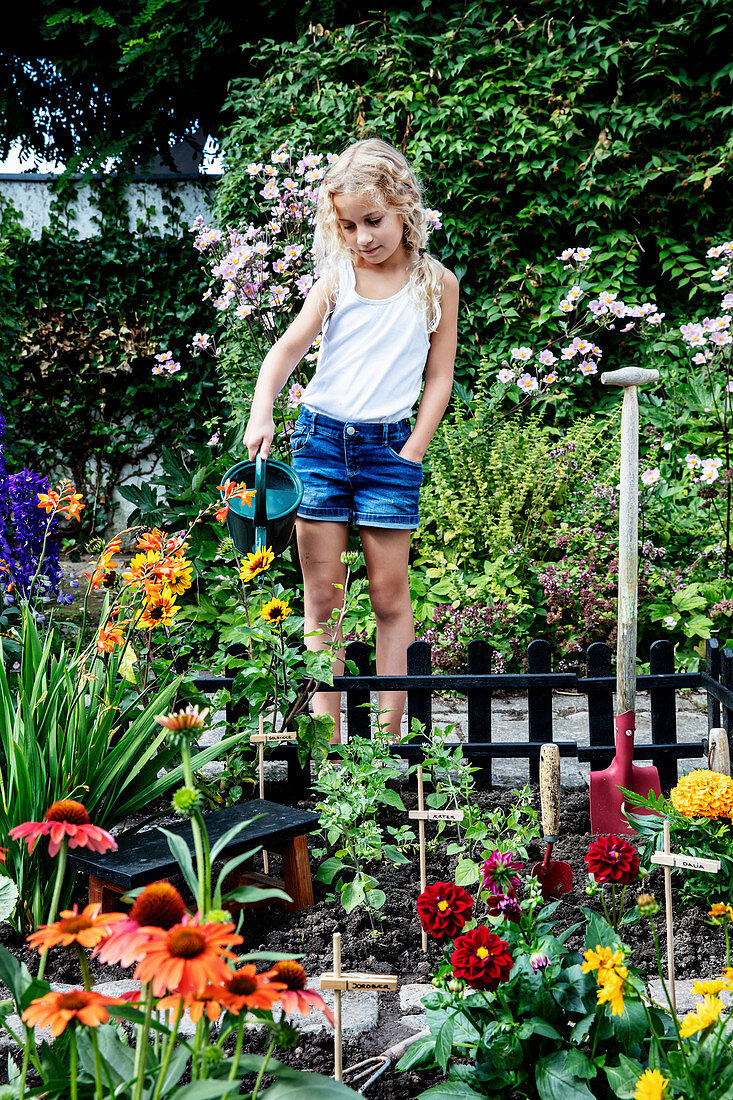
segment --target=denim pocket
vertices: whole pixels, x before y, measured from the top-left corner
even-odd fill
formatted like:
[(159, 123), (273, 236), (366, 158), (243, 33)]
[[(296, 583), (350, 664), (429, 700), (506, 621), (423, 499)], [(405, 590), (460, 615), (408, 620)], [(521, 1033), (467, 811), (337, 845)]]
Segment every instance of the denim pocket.
[(311, 428), (307, 426), (297, 426), (290, 438), (290, 445), (291, 453), (295, 454), (301, 451), (307, 444), (311, 435)]
[(388, 444), (387, 449), (390, 455), (399, 462), (418, 470), (422, 470), (422, 462), (418, 462), (402, 457), (395, 448), (402, 448), (406, 441), (406, 439), (401, 441), (397, 440), (394, 441), (394, 446)]

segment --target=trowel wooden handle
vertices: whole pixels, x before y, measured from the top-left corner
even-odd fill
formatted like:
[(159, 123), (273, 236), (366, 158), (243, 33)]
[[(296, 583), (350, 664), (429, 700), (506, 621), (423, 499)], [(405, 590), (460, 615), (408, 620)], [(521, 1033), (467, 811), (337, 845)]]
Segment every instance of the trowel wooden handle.
[(729, 744), (726, 731), (722, 728), (710, 729), (709, 736), (708, 766), (710, 770), (729, 777), (731, 773)]
[(556, 837), (559, 829), (560, 775), (560, 754), (558, 745), (550, 743), (541, 745), (539, 774), (542, 823), (545, 840)]

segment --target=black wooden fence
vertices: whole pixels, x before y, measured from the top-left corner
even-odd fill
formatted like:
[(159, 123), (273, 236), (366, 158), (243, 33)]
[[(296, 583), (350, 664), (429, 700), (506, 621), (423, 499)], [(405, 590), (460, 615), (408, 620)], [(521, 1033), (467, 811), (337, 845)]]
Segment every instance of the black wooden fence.
[[(432, 695), (445, 690), (467, 697), (467, 732), (462, 747), (463, 757), (479, 766), (478, 786), (491, 786), (491, 760), (506, 758), (528, 758), (530, 782), (537, 781), (541, 744), (554, 740), (552, 698), (554, 689), (588, 694), (588, 746), (572, 741), (558, 742), (561, 755), (592, 763), (594, 770), (608, 766), (613, 756), (615, 677), (612, 670), (612, 651), (605, 643), (595, 643), (588, 647), (585, 678), (569, 672), (552, 672), (550, 644), (541, 638), (528, 644), (526, 673), (492, 673), (493, 649), (484, 639), (470, 642), (467, 649), (467, 672), (463, 674), (434, 674), (429, 644), (417, 641), (407, 649), (407, 676), (374, 676), (370, 670), (370, 649), (363, 643), (351, 642), (345, 651), (358, 673), (335, 678), (333, 688), (322, 684), (323, 690), (346, 693), (346, 730), (349, 736), (371, 736), (370, 693), (385, 690), (406, 690), (408, 729), (415, 718), (429, 731), (432, 727)], [(706, 690), (708, 729), (724, 727), (733, 748), (733, 651), (708, 641), (705, 672), (675, 673), (673, 644), (667, 640), (655, 641), (650, 648), (650, 674), (637, 676), (637, 690), (651, 693), (651, 744), (635, 744), (634, 759), (651, 760), (659, 772), (662, 789), (667, 791), (678, 781), (678, 759), (695, 758), (708, 751), (706, 741), (677, 743), (677, 692), (686, 687)], [(528, 739), (506, 744), (492, 740), (492, 696), (498, 691), (528, 694)], [(292, 744), (273, 746), (269, 757), (287, 760), (289, 785), (295, 794), (308, 788), (310, 769), (301, 769)], [(232, 687), (233, 677), (200, 676), (193, 683), (204, 693)], [(394, 755), (416, 762), (422, 758), (421, 738), (392, 747)], [(248, 703), (244, 700), (227, 704), (227, 723), (233, 723)]]

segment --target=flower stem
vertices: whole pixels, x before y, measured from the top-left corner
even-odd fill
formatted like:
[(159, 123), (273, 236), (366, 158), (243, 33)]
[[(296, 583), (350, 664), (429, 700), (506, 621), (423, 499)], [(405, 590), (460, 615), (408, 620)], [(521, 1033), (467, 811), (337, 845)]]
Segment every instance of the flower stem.
[(84, 987), (87, 991), (91, 991), (92, 987), (92, 983), (90, 970), (84, 949), (77, 943), (74, 944), (79, 961)]
[(236, 1041), (232, 1064), (228, 1078), (229, 1081), (233, 1081), (237, 1073), (243, 1044), (243, 1036), (245, 1019), (243, 1014), (238, 1023)]
[(71, 1100), (77, 1100), (77, 1052), (76, 1033), (72, 1024), (72, 1032), (70, 1042), (70, 1074)]
[(275, 1046), (275, 1038), (273, 1037), (270, 1042), (266, 1052), (251, 1095), (251, 1100), (256, 1100), (261, 1082), (264, 1075), (273, 1050)]
[[(203, 919), (211, 903), (210, 898), (206, 901), (206, 889), (207, 879), (206, 866), (207, 862), (204, 852), (204, 840), (206, 833), (200, 812), (195, 811), (191, 818), (192, 831), (196, 856), (196, 865), (198, 884), (197, 907)], [(181, 740), (181, 752), (184, 775), (184, 783), (189, 789), (194, 789), (194, 781), (191, 761), (190, 742), (184, 735)]]
[(159, 1075), (151, 1100), (159, 1100), (176, 1042), (177, 1034), (184, 1007), (184, 999), (181, 995), (173, 1026), (171, 1030), (163, 1061), (160, 1068)]
[(132, 1100), (140, 1100), (143, 1088), (145, 1069), (145, 1056), (147, 1052), (153, 1005), (153, 993), (152, 982), (142, 987), (141, 994), (146, 1000), (144, 1021), (137, 1026), (134, 1072), (134, 1087)]
[[(56, 915), (64, 879), (67, 858), (68, 846), (68, 841), (65, 836), (61, 842), (58, 854), (56, 870), (56, 877), (53, 894), (48, 914), (47, 924), (52, 923)], [(48, 959), (48, 950), (41, 955), (37, 976), (38, 981), (42, 981)]]
[(102, 1066), (96, 1029), (92, 1028), (90, 1031), (90, 1036), (94, 1054), (95, 1074), (95, 1100), (103, 1100), (102, 1071)]
[(726, 965), (729, 969), (731, 965), (730, 940), (728, 923), (726, 920), (726, 924), (724, 926), (724, 930), (726, 945)]

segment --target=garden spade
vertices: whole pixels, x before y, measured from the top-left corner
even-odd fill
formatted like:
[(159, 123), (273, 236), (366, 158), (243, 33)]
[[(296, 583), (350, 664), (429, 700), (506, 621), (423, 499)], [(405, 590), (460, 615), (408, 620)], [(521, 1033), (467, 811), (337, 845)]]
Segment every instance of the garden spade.
[(534, 866), (532, 873), (539, 881), (544, 899), (561, 896), (572, 889), (572, 869), (567, 862), (550, 859), (553, 846), (558, 839), (560, 790), (560, 759), (559, 748), (556, 744), (549, 743), (541, 745), (539, 778), (543, 834), (547, 845), (544, 860)]
[(602, 384), (621, 386), (624, 390), (621, 424), (618, 589), (618, 614), (615, 758), (606, 770), (590, 773), (590, 795), (591, 829), (593, 833), (630, 833), (634, 831), (624, 816), (624, 796), (618, 788), (625, 788), (646, 798), (652, 790), (658, 797), (661, 793), (658, 771), (654, 766), (639, 767), (633, 763), (635, 724), (638, 573), (638, 385), (658, 381), (659, 371), (639, 368), (625, 368), (601, 375)]

